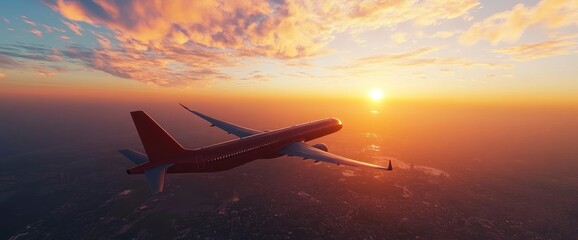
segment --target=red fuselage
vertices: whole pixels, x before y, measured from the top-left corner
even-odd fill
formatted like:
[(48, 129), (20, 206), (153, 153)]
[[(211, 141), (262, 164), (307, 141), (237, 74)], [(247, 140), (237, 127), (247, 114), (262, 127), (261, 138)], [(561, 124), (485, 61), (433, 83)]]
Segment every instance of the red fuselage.
[(274, 158), (282, 156), (280, 150), (290, 144), (297, 142), (305, 142), (339, 131), (342, 127), (341, 121), (335, 118), (329, 118), (262, 133), (209, 146), (193, 150), (185, 150), (176, 154), (168, 159), (164, 159), (161, 163), (149, 162), (145, 164), (137, 166), (128, 170), (128, 174), (139, 174), (144, 173), (144, 170), (152, 168), (164, 163), (174, 164), (167, 169), (167, 173), (183, 173), (214, 172), (227, 170), (258, 159), (265, 159)]

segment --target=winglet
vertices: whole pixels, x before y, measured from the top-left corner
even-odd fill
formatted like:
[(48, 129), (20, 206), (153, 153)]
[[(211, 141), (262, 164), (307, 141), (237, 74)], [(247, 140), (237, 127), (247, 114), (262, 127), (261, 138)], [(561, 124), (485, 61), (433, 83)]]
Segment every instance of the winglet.
[(388, 171), (392, 171), (393, 169), (391, 160), (389, 160), (389, 164), (386, 170)]

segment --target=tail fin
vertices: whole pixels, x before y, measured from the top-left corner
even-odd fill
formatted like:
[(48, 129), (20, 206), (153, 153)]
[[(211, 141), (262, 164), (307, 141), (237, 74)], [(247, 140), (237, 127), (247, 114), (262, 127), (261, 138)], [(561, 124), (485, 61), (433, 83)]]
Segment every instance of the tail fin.
[(143, 111), (135, 111), (130, 113), (135, 125), (150, 162), (157, 162), (165, 160), (167, 157), (171, 157), (178, 153), (185, 151), (185, 149), (177, 142), (161, 127)]

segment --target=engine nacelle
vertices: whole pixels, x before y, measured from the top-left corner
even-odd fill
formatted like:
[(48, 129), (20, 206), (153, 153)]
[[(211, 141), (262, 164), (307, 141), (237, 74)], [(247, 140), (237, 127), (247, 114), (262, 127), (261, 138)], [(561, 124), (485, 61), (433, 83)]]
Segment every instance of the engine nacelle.
[(312, 147), (322, 150), (326, 152), (328, 152), (328, 148), (326, 144), (322, 143), (319, 143), (312, 146)]

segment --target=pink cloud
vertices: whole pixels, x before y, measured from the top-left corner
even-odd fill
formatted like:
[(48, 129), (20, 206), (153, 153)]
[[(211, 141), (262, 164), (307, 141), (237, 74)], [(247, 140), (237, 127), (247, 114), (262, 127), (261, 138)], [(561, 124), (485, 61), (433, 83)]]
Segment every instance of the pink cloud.
[(63, 23), (72, 31), (76, 34), (80, 36), (82, 36), (82, 35), (81, 31), (83, 30), (81, 26), (76, 23), (72, 22), (70, 22), (62, 20)]
[(94, 31), (91, 31), (92, 34), (97, 38), (97, 42), (104, 48), (111, 48), (111, 41), (107, 38), (105, 37), (101, 34)]
[(1, 55), (0, 56), (0, 67), (5, 68), (9, 68), (20, 67), (21, 65), (20, 63), (7, 56)]
[(44, 70), (40, 69), (42, 70), (37, 70), (37, 75), (39, 76), (48, 77), (52, 77), (56, 75), (56, 73), (45, 70)]
[(31, 32), (31, 33), (37, 36), (42, 38), (43, 36), (42, 32), (40, 30), (34, 29), (29, 31)]
[(21, 17), (23, 21), (24, 22), (32, 26), (36, 26), (37, 24), (29, 19), (25, 16), (21, 16)]

